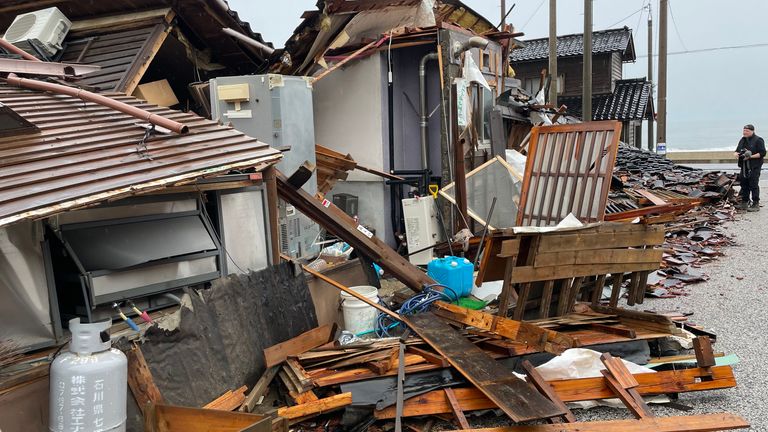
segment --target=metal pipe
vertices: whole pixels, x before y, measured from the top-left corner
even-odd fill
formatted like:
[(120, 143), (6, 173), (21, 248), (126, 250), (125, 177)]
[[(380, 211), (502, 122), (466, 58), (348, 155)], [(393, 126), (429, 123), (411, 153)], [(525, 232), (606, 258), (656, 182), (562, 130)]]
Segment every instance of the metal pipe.
[(420, 121), (421, 147), (422, 169), (429, 169), (429, 148), (427, 139), (428, 137), (428, 124), (427, 101), (426, 78), (426, 65), (429, 60), (438, 60), (438, 54), (434, 51), (423, 56), (420, 61), (419, 68), (419, 81), (420, 103)]
[(239, 40), (245, 43), (255, 47), (262, 51), (267, 57), (271, 55), (274, 51), (274, 49), (264, 44), (237, 31), (230, 28), (222, 28), (222, 31), (226, 34)]
[(164, 128), (180, 134), (188, 133), (188, 127), (178, 122), (151, 113), (147, 111), (113, 99), (81, 89), (32, 79), (21, 78), (10, 72), (5, 79), (7, 83), (19, 87), (67, 95), (104, 106)]
[(41, 60), (17, 47), (10, 42), (4, 39), (0, 38), (0, 47), (12, 53), (17, 54), (21, 56), (26, 60), (37, 61)]

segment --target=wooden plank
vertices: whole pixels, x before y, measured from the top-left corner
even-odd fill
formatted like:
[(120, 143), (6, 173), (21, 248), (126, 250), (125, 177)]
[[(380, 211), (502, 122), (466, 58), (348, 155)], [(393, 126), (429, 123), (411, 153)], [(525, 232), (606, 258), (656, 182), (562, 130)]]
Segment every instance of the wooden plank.
[(609, 301), (610, 308), (614, 308), (618, 305), (618, 301), (621, 294), (621, 290), (623, 283), (623, 273), (615, 272), (612, 275), (612, 288), (611, 295)]
[(216, 399), (210, 402), (203, 407), (205, 409), (211, 409), (227, 411), (232, 411), (240, 407), (245, 400), (245, 393), (247, 390), (247, 386), (243, 386), (238, 389), (233, 391), (229, 390)]
[(607, 369), (601, 371), (609, 387), (614, 391), (617, 396), (633, 414), (636, 418), (641, 419), (654, 416), (649, 408), (635, 388), (640, 385), (624, 364), (621, 359), (612, 357), (608, 352), (601, 355), (601, 360)]
[(146, 417), (149, 406), (165, 403), (163, 397), (155, 383), (147, 363), (139, 346), (134, 345), (131, 349), (125, 352), (128, 362), (128, 374), (127, 378), (129, 386), (139, 408)]
[(262, 396), (266, 395), (269, 389), (270, 384), (279, 370), (279, 366), (272, 366), (274, 367), (267, 368), (252, 389), (248, 394), (239, 409), (242, 412), (251, 412)]
[(565, 315), (568, 311), (570, 307), (568, 302), (570, 297), (570, 293), (572, 286), (572, 279), (568, 278), (560, 279), (556, 282), (559, 287), (559, 292), (556, 312), (557, 316), (561, 316)]
[[(640, 385), (636, 389), (642, 396), (649, 396), (670, 393), (678, 393), (731, 388), (737, 385), (731, 366), (712, 367), (713, 381), (702, 381), (701, 377), (706, 375), (706, 370), (697, 368), (633, 375)], [(559, 398), (565, 402), (572, 402), (612, 398), (616, 396), (608, 386), (603, 376), (596, 378), (588, 378), (548, 381)], [(407, 417), (447, 413), (451, 413), (451, 408), (442, 390), (436, 390), (410, 399), (405, 403), (403, 415)], [(453, 388), (459, 404), (463, 412), (496, 408), (495, 404), (476, 388)], [(376, 419), (394, 418), (394, 409), (389, 407), (375, 412)]]
[(376, 262), (411, 289), (419, 291), (426, 285), (434, 285), (435, 281), (375, 236), (370, 236), (359, 229), (359, 225), (348, 215), (331, 203), (312, 196), (302, 189), (295, 189), (288, 184), (285, 175), (276, 170), (278, 193), (282, 198), (293, 205), (300, 211), (322, 226), (329, 232), (348, 243), (360, 253), (367, 255), (372, 261)]
[(540, 303), (539, 318), (545, 318), (549, 317), (550, 306), (552, 299), (555, 281), (553, 280), (549, 280), (544, 283), (542, 291), (542, 295)]
[(70, 30), (72, 34), (88, 32), (107, 28), (113, 31), (117, 27), (121, 27), (127, 25), (134, 25), (144, 22), (156, 19), (161, 19), (170, 24), (175, 14), (171, 8), (159, 8), (151, 10), (111, 16), (74, 21)]
[(659, 206), (667, 205), (668, 203), (667, 201), (646, 189), (636, 189), (633, 191), (649, 200), (652, 204)]
[(283, 407), (278, 409), (278, 415), (291, 420), (303, 418), (309, 416), (319, 415), (325, 413), (351, 405), (352, 401), (352, 392), (347, 392), (310, 402), (305, 404), (288, 407)]
[(333, 337), (334, 329), (332, 325), (325, 325), (311, 330), (291, 339), (264, 349), (264, 355), (267, 368), (283, 363), (289, 356), (295, 356), (329, 342)]
[(463, 412), (462, 412), (452, 388), (446, 387), (444, 390), (447, 400), (448, 400), (454, 415), (460, 427), (466, 429), (470, 427)]
[(571, 423), (576, 421), (576, 419), (572, 412), (568, 409), (564, 402), (560, 399), (553, 388), (535, 368), (528, 360), (523, 360), (522, 365), (523, 368), (526, 372), (527, 376), (526, 380), (531, 383), (543, 394), (562, 410), (565, 412), (563, 417), (566, 421)]
[(436, 353), (412, 346), (407, 347), (407, 351), (421, 356), (428, 362), (443, 367), (448, 367), (449, 364), (445, 358)]
[(662, 249), (607, 249), (603, 249), (568, 251), (563, 251), (543, 253), (539, 253), (536, 257), (534, 263), (534, 267), (541, 267), (561, 265), (607, 264), (641, 263), (654, 262), (661, 262), (663, 251)]
[(541, 350), (555, 354), (561, 354), (564, 350), (578, 346), (577, 341), (562, 333), (541, 328), (536, 325), (497, 316), (485, 312), (473, 310), (444, 302), (439, 301), (434, 303), (433, 313), (444, 318), (483, 330), (491, 331), (505, 338), (531, 346), (540, 347)]
[(665, 234), (663, 226), (647, 225), (641, 225), (649, 228), (644, 232), (612, 233), (580, 233), (578, 232), (558, 235), (542, 236), (541, 242), (537, 251), (539, 254), (553, 252), (595, 250), (600, 249), (634, 247), (650, 245), (654, 246), (663, 244)]
[(591, 297), (591, 301), (593, 305), (599, 304), (602, 297), (603, 290), (607, 276), (606, 274), (602, 274), (598, 276), (593, 289)]
[(521, 286), (513, 316), (514, 319), (520, 321), (524, 318), (526, 308), (531, 289), (531, 283), (525, 283), (521, 285)]
[[(174, 406), (157, 404), (151, 407), (149, 415), (145, 417), (144, 430), (148, 432), (174, 432), (178, 431), (191, 432), (268, 432), (273, 431), (273, 422), (271, 418), (254, 414)], [(281, 430), (276, 428), (275, 432)]]
[(478, 432), (613, 432), (617, 431), (626, 432), (709, 432), (747, 428), (751, 425), (743, 418), (737, 415), (728, 413), (656, 418), (648, 418), (641, 420), (615, 420), (543, 425), (515, 426), (475, 429), (464, 429), (465, 432), (473, 431)]
[(620, 264), (597, 264), (536, 267), (530, 266), (516, 267), (512, 273), (512, 283), (521, 283), (578, 277), (587, 276), (593, 276), (608, 273), (623, 273), (639, 271), (648, 271), (657, 270), (660, 266), (660, 262), (650, 262), (646, 263)]
[(716, 365), (715, 356), (712, 349), (710, 337), (705, 336), (696, 337), (693, 342), (697, 365), (702, 368), (708, 368)]
[(486, 354), (479, 348), (468, 341), (456, 331), (433, 314), (428, 312), (402, 318), (406, 324), (443, 356), (452, 366), (477, 387), (512, 419), (517, 422), (558, 416), (564, 413), (548, 400)]

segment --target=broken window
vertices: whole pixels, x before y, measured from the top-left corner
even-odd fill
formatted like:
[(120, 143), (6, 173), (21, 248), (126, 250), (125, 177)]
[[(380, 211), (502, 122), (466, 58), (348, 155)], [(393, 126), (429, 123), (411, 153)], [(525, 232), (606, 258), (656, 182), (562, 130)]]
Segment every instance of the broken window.
[[(495, 229), (515, 226), (521, 189), (522, 174), (517, 172), (499, 155), (474, 170), (466, 174), (467, 208), (469, 216), (479, 223), (484, 224), (494, 197), (498, 198), (488, 227)], [(451, 202), (455, 204), (455, 183), (450, 183), (441, 190), (440, 194)]]
[(184, 212), (61, 225), (61, 236), (82, 274), (92, 305), (100, 304), (116, 300), (155, 293), (214, 279), (220, 275), (218, 262), (220, 245), (207, 220), (199, 211)]

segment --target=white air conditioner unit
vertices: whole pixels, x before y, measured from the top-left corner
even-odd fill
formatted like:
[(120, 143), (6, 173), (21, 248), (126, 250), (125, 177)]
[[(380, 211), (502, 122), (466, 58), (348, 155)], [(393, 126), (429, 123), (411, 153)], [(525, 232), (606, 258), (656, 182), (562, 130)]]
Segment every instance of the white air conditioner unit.
[(18, 15), (6, 31), (4, 39), (31, 54), (37, 55), (39, 50), (49, 56), (55, 55), (62, 47), (62, 43), (71, 27), (71, 23), (57, 7), (53, 7), (45, 9)]

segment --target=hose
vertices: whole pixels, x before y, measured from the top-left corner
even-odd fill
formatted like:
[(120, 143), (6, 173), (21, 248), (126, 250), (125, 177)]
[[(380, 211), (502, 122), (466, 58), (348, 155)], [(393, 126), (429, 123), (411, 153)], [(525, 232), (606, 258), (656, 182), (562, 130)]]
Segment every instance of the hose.
[[(426, 286), (423, 290), (405, 301), (396, 312), (400, 315), (410, 315), (426, 311), (435, 301), (442, 301), (453, 302), (458, 301), (459, 297), (457, 293), (449, 287), (441, 284), (432, 284)], [(389, 331), (403, 323), (381, 312), (377, 318), (375, 330), (364, 332), (357, 336), (374, 332), (379, 338), (390, 337)], [(435, 287), (441, 287), (444, 291), (437, 290)], [(451, 292), (449, 296), (445, 291)]]

